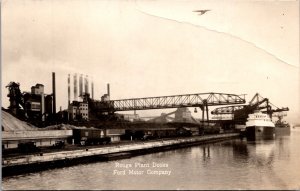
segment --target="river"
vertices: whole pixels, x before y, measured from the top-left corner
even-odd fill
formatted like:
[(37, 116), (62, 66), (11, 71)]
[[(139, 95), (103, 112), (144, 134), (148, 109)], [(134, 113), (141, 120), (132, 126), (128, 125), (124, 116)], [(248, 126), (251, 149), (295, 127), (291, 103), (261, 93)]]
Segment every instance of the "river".
[(33, 173), (3, 178), (2, 183), (2, 189), (22, 189), (31, 190), (35, 189), (39, 190), (46, 189), (90, 189), (88, 190), (101, 189), (109, 190), (116, 189), (151, 189), (300, 189), (300, 128), (292, 129), (290, 136), (276, 136), (275, 140), (250, 142), (244, 139), (242, 140), (238, 139), (180, 149), (155, 153), (134, 157), (127, 159), (105, 162), (85, 164), (69, 167), (49, 170), (37, 173)]

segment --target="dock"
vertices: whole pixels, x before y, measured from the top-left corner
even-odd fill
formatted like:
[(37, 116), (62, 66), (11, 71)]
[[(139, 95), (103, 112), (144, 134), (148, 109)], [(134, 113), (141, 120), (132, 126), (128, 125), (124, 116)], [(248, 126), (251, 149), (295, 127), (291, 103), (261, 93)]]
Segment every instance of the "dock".
[(44, 153), (38, 153), (27, 155), (23, 155), (3, 158), (2, 163), (2, 168), (3, 176), (7, 176), (29, 172), (39, 171), (44, 170), (51, 168), (55, 168), (59, 167), (70, 166), (76, 164), (91, 162), (100, 161), (114, 160), (126, 157), (128, 158), (133, 156), (155, 152), (185, 147), (195, 145), (219, 141), (235, 138), (240, 135), (237, 133), (228, 133), (224, 134), (187, 137), (149, 141), (130, 142), (130, 143), (122, 145), (109, 145), (97, 148), (93, 148), (79, 147), (79, 149), (63, 151)]

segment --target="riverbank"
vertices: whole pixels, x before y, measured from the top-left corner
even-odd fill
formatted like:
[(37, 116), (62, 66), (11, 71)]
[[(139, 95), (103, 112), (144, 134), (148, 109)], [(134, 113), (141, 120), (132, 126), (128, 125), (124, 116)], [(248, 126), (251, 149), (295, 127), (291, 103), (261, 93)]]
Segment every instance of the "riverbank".
[(127, 144), (119, 145), (118, 144), (105, 146), (105, 147), (94, 148), (90, 148), (82, 147), (80, 149), (72, 150), (66, 150), (44, 153), (40, 153), (28, 155), (24, 155), (11, 157), (6, 157), (2, 159), (2, 176), (9, 176), (26, 173), (40, 171), (52, 168), (64, 167), (82, 163), (101, 161), (113, 160), (123, 158), (127, 158), (138, 155), (167, 150), (185, 147), (195, 145), (235, 138), (240, 135), (237, 133), (229, 133), (227, 134), (222, 134), (190, 137), (158, 140), (143, 142), (131, 142)]

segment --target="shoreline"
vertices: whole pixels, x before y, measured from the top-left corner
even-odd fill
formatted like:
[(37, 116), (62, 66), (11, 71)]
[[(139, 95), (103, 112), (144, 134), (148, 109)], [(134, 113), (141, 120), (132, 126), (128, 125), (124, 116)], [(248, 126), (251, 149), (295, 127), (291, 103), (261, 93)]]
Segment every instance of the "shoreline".
[(37, 172), (55, 168), (58, 168), (94, 162), (99, 162), (122, 159), (150, 153), (158, 152), (193, 146), (203, 144), (221, 141), (239, 137), (239, 133), (227, 133), (225, 134), (221, 134), (189, 137), (168, 139), (166, 140), (160, 140), (137, 142), (122, 145), (122, 144), (109, 145), (104, 147), (82, 148), (74, 150), (66, 150), (44, 153), (40, 153), (2, 158), (2, 176), (5, 177), (28, 173)]

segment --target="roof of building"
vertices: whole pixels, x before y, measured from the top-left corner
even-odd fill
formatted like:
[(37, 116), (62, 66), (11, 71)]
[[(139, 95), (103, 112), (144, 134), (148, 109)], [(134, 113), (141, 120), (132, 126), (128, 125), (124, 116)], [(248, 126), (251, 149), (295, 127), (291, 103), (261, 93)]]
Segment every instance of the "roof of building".
[(73, 106), (80, 106), (82, 104), (89, 104), (86, 102), (73, 101), (70, 105)]
[(36, 85), (31, 87), (31, 89), (35, 88), (44, 87), (44, 85), (42, 84), (37, 83)]

